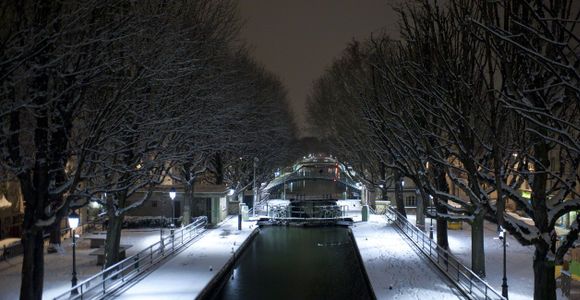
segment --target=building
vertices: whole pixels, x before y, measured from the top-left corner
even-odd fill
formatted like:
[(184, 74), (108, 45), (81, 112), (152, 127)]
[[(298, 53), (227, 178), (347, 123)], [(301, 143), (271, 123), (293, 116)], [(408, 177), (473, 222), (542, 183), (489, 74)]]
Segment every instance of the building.
[(13, 237), (21, 237), (21, 225), (23, 221), (24, 207), (19, 185), (16, 181), (7, 181), (3, 182), (0, 182), (0, 239), (3, 239)]
[[(161, 216), (178, 219), (184, 215), (185, 203), (185, 195), (184, 190), (181, 186), (169, 184), (162, 184), (153, 193), (149, 199), (140, 206), (128, 212), (127, 216)], [(228, 213), (228, 191), (225, 185), (196, 184), (194, 187), (194, 197), (190, 207), (190, 215), (193, 217), (206, 216), (209, 223), (215, 225), (225, 219)], [(128, 201), (136, 201), (144, 196), (145, 191), (137, 191)], [(174, 200), (169, 197), (169, 192), (171, 188), (175, 188), (176, 192), (176, 196)]]

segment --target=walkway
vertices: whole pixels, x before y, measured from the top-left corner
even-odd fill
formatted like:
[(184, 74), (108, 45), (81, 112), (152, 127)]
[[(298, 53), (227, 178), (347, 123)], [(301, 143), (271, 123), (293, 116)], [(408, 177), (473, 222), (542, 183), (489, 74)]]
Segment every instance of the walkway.
[(191, 300), (195, 298), (232, 256), (232, 252), (237, 250), (250, 234), (255, 227), (253, 222), (244, 222), (242, 231), (237, 230), (237, 218), (233, 217), (224, 222), (220, 227), (210, 230), (202, 237), (174, 257), (169, 259), (148, 275), (133, 285), (125, 289), (122, 294), (117, 295), (116, 299), (157, 299), (184, 299)]
[[(533, 298), (534, 281), (533, 264), (534, 246), (522, 246), (512, 235), (508, 234), (507, 245), (507, 271), (510, 300), (527, 300)], [(501, 241), (497, 239), (497, 225), (489, 222), (485, 220), (484, 227), (484, 239), (486, 267), (486, 276), (485, 280), (497, 291), (501, 291), (501, 287), (503, 274), (503, 245)], [(464, 221), (462, 230), (448, 230), (448, 236), (449, 246), (452, 253), (465, 265), (471, 267), (471, 228), (469, 224)], [(416, 219), (414, 214), (408, 214), (408, 220), (414, 224)], [(435, 222), (433, 220), (434, 228), (434, 238), (437, 238)], [(429, 228), (430, 218), (426, 219), (427, 228)]]
[(366, 270), (377, 299), (463, 299), (449, 281), (428, 261), (400, 236), (399, 232), (391, 225), (387, 225), (383, 216), (371, 215), (370, 221), (356, 223), (352, 229)]
[[(59, 253), (45, 254), (44, 259), (44, 284), (43, 299), (51, 299), (69, 289), (71, 285), (72, 259), (71, 239), (63, 239), (62, 244), (65, 252)], [(22, 255), (20, 255), (0, 262), (0, 299), (18, 299), (21, 281)], [(133, 246), (127, 250), (127, 256), (133, 255), (146, 248), (159, 240), (160, 232), (158, 228), (156, 229), (126, 229), (122, 231), (121, 244), (128, 244)], [(82, 236), (77, 242), (76, 264), (77, 263), (77, 274), (79, 282), (101, 271), (101, 266), (96, 265), (96, 257), (89, 254), (96, 249), (89, 248), (89, 241)], [(165, 234), (168, 234), (167, 229)]]

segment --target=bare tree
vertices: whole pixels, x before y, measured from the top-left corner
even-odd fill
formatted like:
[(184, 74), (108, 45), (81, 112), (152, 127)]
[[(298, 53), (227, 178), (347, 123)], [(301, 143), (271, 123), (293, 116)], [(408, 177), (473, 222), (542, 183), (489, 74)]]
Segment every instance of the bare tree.
[[(578, 183), (578, 142), (580, 135), (578, 119), (580, 98), (578, 88), (580, 64), (579, 39), (580, 6), (573, 1), (512, 1), (514, 2), (480, 3), (481, 9), (487, 13), (480, 19), (471, 20), (485, 32), (480, 36), (489, 40), (490, 50), (503, 67), (500, 78), (503, 87), (498, 92), (502, 105), (511, 113), (515, 114), (522, 129), (520, 134), (526, 136), (526, 142), (512, 153), (512, 158), (508, 160), (502, 185), (506, 197), (512, 201), (534, 221), (533, 227), (512, 218), (508, 215), (503, 216), (510, 232), (524, 244), (533, 244), (536, 249), (534, 260), (535, 286), (534, 299), (555, 299), (554, 263), (559, 263), (578, 236), (578, 219), (574, 221), (564, 241), (557, 248), (554, 226), (561, 216), (578, 209), (579, 197), (576, 187)], [(516, 191), (524, 181), (531, 187), (531, 198), (529, 202)], [(489, 180), (496, 185), (499, 179)], [(509, 184), (509, 180), (518, 184)]]

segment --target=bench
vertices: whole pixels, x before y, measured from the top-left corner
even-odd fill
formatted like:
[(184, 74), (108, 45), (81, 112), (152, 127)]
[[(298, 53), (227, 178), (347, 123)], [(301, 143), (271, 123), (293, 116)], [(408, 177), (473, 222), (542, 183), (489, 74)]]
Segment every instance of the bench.
[[(91, 252), (89, 255), (93, 256), (97, 256), (97, 265), (102, 266), (100, 265), (104, 265), (105, 259), (105, 251), (104, 247), (101, 247)], [(126, 258), (126, 250), (132, 247), (132, 245), (120, 245), (119, 250), (119, 256), (120, 260)]]
[(457, 221), (448, 221), (448, 229), (451, 230), (462, 230), (463, 228), (463, 222), (459, 220)]
[(88, 239), (90, 242), (90, 248), (97, 248), (104, 247), (106, 238), (105, 236), (93, 236), (89, 237), (85, 237), (84, 239)]

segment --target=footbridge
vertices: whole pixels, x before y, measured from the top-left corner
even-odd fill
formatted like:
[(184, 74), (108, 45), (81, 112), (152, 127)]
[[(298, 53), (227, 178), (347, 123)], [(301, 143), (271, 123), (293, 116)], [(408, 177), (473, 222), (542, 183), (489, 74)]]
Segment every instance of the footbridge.
[(345, 185), (354, 190), (359, 191), (362, 189), (362, 185), (348, 169), (346, 165), (331, 157), (321, 156), (310, 156), (302, 159), (294, 164), (291, 171), (277, 176), (264, 188), (268, 191), (278, 188), (286, 184), (297, 181), (310, 180), (323, 180), (337, 182)]

